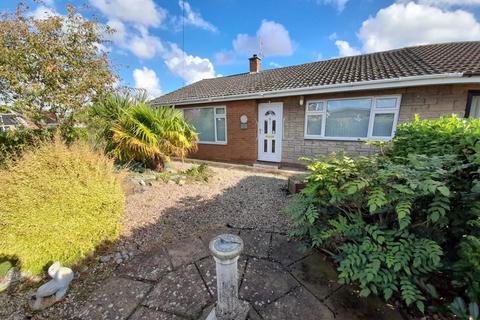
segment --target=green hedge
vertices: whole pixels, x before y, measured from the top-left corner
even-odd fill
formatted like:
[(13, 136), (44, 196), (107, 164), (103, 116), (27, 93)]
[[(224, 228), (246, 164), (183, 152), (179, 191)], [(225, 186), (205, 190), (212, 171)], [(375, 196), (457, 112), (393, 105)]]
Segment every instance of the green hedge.
[(8, 164), (8, 168), (0, 171), (0, 255), (18, 262), (20, 269), (38, 275), (51, 261), (59, 261), (66, 265), (71, 265), (84, 257), (103, 241), (116, 239), (120, 231), (120, 221), (124, 206), (124, 196), (121, 185), (122, 175), (114, 173), (113, 162), (103, 155), (92, 151), (83, 143), (75, 143), (69, 147), (57, 140), (51, 143), (44, 144), (37, 148), (26, 151), (21, 158)]
[(388, 300), (395, 296), (409, 305), (416, 305), (420, 311), (425, 312), (425, 305), (438, 305), (445, 302), (440, 299), (443, 292), (451, 292), (452, 286), (458, 296), (474, 301), (480, 299), (480, 191), (480, 119), (465, 120), (452, 117), (414, 122), (400, 125), (395, 139), (387, 148), (386, 155), (352, 158), (335, 155), (322, 160), (310, 159), (308, 184), (301, 194), (297, 196), (287, 210), (295, 225), (292, 235), (309, 241), (312, 246), (324, 246), (335, 252), (338, 263), (339, 281), (343, 283), (354, 283), (360, 286), (362, 295), (377, 294)]

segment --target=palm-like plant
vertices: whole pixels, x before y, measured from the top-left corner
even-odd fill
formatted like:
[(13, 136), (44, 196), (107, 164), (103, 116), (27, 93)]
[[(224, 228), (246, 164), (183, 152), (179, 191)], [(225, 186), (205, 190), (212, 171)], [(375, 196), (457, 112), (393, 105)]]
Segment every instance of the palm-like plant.
[(97, 138), (104, 137), (106, 151), (121, 161), (138, 161), (144, 163), (149, 169), (163, 170), (165, 162), (169, 161), (171, 157), (185, 158), (189, 152), (195, 151), (197, 147), (196, 142), (198, 136), (194, 129), (183, 117), (182, 113), (169, 107), (151, 108), (143, 97), (133, 96), (126, 94), (109, 96), (93, 106), (92, 113), (97, 133)]

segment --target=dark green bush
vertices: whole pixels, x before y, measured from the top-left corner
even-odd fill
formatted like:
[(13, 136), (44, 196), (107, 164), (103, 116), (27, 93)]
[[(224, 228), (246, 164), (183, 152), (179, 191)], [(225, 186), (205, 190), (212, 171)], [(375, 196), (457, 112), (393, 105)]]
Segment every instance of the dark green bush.
[(0, 166), (5, 164), (6, 160), (10, 158), (14, 158), (19, 156), (25, 148), (43, 142), (53, 139), (53, 130), (40, 130), (24, 128), (17, 128), (19, 129), (4, 132), (0, 132)]
[(408, 305), (414, 304), (423, 312), (426, 299), (435, 299), (442, 290), (432, 279), (442, 277), (449, 286), (454, 286), (459, 296), (468, 296), (470, 301), (478, 301), (480, 284), (480, 185), (479, 180), (480, 120), (462, 120), (454, 118), (444, 118), (436, 120), (421, 121), (400, 125), (395, 139), (387, 148), (386, 155), (354, 158), (334, 155), (323, 160), (310, 160), (308, 184), (287, 209), (295, 225), (291, 235), (306, 239), (314, 246), (323, 246), (333, 251), (338, 262), (339, 281), (345, 283), (355, 283), (361, 286), (361, 295), (380, 294), (387, 300), (394, 296), (401, 298)]
[[(4, 165), (8, 159), (20, 157), (24, 149), (52, 140), (58, 128), (33, 129), (29, 128), (21, 127), (16, 129), (4, 132), (0, 132), (0, 167)], [(78, 140), (87, 140), (87, 133), (84, 128), (80, 128), (65, 126), (61, 126), (58, 130), (63, 140), (68, 144), (70, 144)]]

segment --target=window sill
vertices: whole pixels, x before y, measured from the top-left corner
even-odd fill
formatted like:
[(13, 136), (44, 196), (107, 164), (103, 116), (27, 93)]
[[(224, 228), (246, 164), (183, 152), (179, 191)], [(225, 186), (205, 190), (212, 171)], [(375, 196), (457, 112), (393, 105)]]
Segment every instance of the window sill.
[(213, 145), (227, 145), (227, 142), (207, 142), (197, 141), (197, 144)]
[(379, 141), (389, 141), (393, 139), (393, 137), (377, 138), (363, 138), (343, 137), (328, 137), (308, 136), (304, 136), (304, 140), (313, 140), (334, 141), (345, 141), (358, 142)]

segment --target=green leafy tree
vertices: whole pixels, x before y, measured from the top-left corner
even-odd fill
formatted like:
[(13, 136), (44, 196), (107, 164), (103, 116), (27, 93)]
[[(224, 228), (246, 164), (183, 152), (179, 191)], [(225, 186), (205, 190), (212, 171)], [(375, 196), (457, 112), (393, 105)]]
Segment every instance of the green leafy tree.
[(97, 133), (96, 141), (104, 144), (105, 151), (121, 161), (137, 161), (154, 170), (163, 170), (165, 162), (169, 161), (171, 157), (185, 158), (188, 153), (196, 150), (196, 142), (198, 137), (194, 129), (183, 117), (182, 113), (169, 107), (151, 108), (144, 97), (127, 94), (111, 94), (94, 104), (90, 113), (93, 118), (91, 128)]
[(104, 29), (96, 20), (88, 20), (75, 11), (74, 6), (67, 6), (67, 14), (51, 16), (44, 19), (36, 19), (28, 15), (26, 6), (19, 5), (15, 13), (3, 13), (0, 17), (0, 100), (28, 118), (39, 127), (45, 127), (44, 116), (46, 111), (54, 113), (61, 128), (67, 131), (72, 128), (82, 110), (104, 92), (110, 89), (116, 78), (106, 53), (99, 49), (106, 41), (103, 36), (112, 30)]

